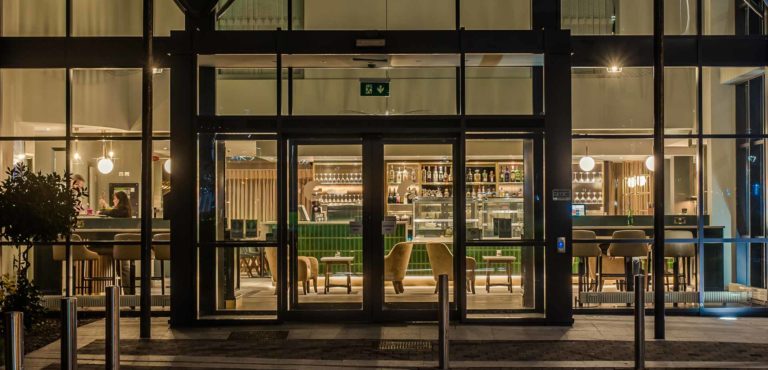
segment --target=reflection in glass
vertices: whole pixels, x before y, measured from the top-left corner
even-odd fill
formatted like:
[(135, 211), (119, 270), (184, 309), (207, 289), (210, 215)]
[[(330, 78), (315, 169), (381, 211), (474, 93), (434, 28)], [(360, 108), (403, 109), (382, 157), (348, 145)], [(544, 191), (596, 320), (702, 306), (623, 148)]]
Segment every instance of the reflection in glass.
[(1, 69), (0, 74), (0, 90), (2, 94), (2, 104), (0, 108), (0, 136), (65, 136), (65, 117), (66, 113), (65, 104), (65, 71), (61, 69)]
[(130, 134), (137, 135), (141, 133), (142, 123), (142, 75), (140, 69), (73, 69), (72, 73), (72, 122), (74, 135), (93, 136), (104, 134), (126, 135)]
[(38, 37), (65, 36), (66, 28), (66, 0), (4, 0), (0, 2), (0, 14), (2, 17), (0, 21), (2, 36), (7, 37), (15, 37), (36, 36)]
[(142, 27), (143, 21), (142, 0), (72, 0), (72, 36), (142, 36)]
[(462, 27), (471, 30), (527, 30), (531, 29), (531, 0), (473, 0), (475, 1), (461, 3), (461, 17)]

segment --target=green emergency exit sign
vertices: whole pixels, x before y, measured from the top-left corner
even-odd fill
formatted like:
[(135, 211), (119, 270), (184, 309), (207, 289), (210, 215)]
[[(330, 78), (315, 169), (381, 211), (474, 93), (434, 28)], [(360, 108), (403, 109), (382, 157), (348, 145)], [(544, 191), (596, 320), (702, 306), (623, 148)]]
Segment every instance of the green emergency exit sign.
[(380, 97), (386, 97), (390, 95), (390, 85), (389, 81), (360, 81), (360, 96), (367, 97), (365, 96)]

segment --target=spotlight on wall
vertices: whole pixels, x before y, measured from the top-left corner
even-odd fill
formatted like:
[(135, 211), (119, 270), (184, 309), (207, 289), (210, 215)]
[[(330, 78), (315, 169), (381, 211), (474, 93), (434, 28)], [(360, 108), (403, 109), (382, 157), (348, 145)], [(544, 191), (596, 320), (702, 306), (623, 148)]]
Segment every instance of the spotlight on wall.
[(608, 73), (621, 73), (623, 69), (623, 68), (617, 65), (613, 65), (606, 68), (606, 69)]

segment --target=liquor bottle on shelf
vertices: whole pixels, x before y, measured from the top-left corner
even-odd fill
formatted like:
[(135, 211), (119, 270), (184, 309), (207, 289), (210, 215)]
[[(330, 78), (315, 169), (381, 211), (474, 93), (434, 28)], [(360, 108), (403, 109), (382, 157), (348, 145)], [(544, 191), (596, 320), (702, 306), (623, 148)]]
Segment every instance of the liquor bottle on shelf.
[(509, 166), (505, 166), (504, 181), (505, 182), (511, 182), (511, 178), (510, 173)]
[(437, 182), (438, 180), (438, 175), (437, 166), (433, 166), (432, 169), (432, 182)]
[(395, 199), (395, 203), (399, 203), (401, 202), (401, 198), (399, 193), (396, 192)]
[(487, 182), (488, 178), (488, 174), (485, 168), (481, 174), (481, 182)]
[(425, 166), (426, 178), (425, 182), (432, 182), (432, 174), (431, 170), (429, 166)]
[(422, 182), (427, 182), (427, 176), (428, 172), (426, 171), (425, 167), (422, 167)]
[(396, 183), (398, 184), (402, 183), (403, 180), (402, 175), (402, 169), (400, 168), (399, 167), (396, 173)]
[(494, 182), (495, 180), (495, 174), (493, 170), (491, 170), (489, 175), (488, 177), (488, 181), (490, 182)]
[(450, 197), (450, 193), (447, 187), (444, 191), (443, 195), (445, 196), (443, 197)]
[(467, 182), (471, 182), (473, 181), (473, 177), (472, 170), (468, 168), (466, 171), (467, 175), (466, 176), (466, 180)]
[(444, 181), (444, 177), (443, 166), (439, 166), (438, 169), (438, 173), (437, 182), (442, 182)]
[(453, 182), (453, 177), (450, 166), (449, 168), (448, 166), (447, 171), (447, 182)]
[(475, 169), (473, 180), (473, 182), (480, 182), (481, 180), (481, 176), (479, 170), (480, 169)]

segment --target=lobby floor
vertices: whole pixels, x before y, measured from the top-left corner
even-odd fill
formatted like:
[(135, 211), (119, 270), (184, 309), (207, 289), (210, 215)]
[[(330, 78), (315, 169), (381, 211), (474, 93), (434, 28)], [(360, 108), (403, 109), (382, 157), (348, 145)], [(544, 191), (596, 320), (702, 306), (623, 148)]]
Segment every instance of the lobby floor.
[[(226, 369), (281, 369), (434, 368), (437, 363), (437, 327), (432, 324), (372, 325), (354, 324), (297, 324), (170, 329), (165, 318), (153, 318), (153, 340), (138, 340), (138, 319), (126, 318), (121, 321), (122, 340), (121, 347), (123, 368)], [(573, 327), (548, 327), (481, 325), (452, 325), (451, 332), (451, 368), (632, 368), (632, 316), (577, 316)], [(735, 321), (704, 317), (668, 317), (667, 322), (667, 339), (663, 341), (649, 340), (647, 344), (647, 366), (655, 368), (768, 368), (768, 318), (740, 318)], [(78, 339), (80, 368), (102, 368), (104, 356), (104, 321), (98, 321), (79, 328)], [(56, 342), (28, 355), (26, 364), (28, 369), (58, 369), (59, 346)], [(652, 322), (648, 322), (647, 333), (652, 334)]]

